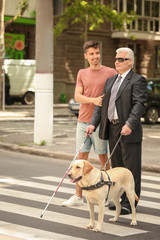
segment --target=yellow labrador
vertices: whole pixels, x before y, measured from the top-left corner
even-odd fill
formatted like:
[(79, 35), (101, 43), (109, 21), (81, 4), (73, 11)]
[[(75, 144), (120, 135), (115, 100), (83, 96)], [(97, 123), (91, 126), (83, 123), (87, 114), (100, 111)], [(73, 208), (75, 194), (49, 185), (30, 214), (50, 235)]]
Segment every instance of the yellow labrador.
[[(116, 213), (114, 218), (109, 219), (110, 222), (115, 222), (117, 221), (121, 211), (121, 205), (119, 201), (120, 197), (123, 193), (125, 191), (130, 203), (132, 212), (132, 220), (130, 224), (134, 226), (137, 225), (136, 219), (135, 198), (137, 202), (139, 197), (135, 194), (134, 185), (134, 179), (132, 173), (128, 169), (121, 167), (111, 169), (106, 172), (101, 171), (93, 166), (92, 164), (85, 160), (76, 160), (73, 165), (68, 175), (71, 179), (71, 182), (78, 182), (80, 186), (84, 189), (84, 193), (88, 203), (90, 212), (90, 223), (87, 227), (88, 229), (92, 229), (97, 232), (101, 230), (102, 225), (104, 216), (104, 210), (106, 198), (108, 195), (108, 200), (112, 199), (116, 207)], [(94, 228), (95, 221), (94, 216), (94, 204), (98, 204), (98, 225)], [(112, 182), (110, 187), (106, 183)], [(104, 185), (103, 186), (103, 182), (106, 182)]]

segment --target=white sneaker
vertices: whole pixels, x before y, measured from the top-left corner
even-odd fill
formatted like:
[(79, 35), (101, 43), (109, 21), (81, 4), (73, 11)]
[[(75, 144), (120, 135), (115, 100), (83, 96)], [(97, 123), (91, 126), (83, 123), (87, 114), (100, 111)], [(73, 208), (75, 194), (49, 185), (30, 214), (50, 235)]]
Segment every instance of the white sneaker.
[(80, 206), (84, 205), (83, 199), (82, 199), (76, 195), (74, 195), (67, 200), (62, 203), (62, 206)]

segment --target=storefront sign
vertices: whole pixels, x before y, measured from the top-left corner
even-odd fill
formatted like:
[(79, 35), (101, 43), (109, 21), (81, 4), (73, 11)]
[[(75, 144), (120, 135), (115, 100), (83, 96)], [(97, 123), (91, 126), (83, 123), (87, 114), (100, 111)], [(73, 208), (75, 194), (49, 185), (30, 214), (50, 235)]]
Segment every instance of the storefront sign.
[(24, 59), (24, 55), (25, 41), (25, 35), (23, 34), (19, 34), (5, 33), (5, 58), (16, 59)]

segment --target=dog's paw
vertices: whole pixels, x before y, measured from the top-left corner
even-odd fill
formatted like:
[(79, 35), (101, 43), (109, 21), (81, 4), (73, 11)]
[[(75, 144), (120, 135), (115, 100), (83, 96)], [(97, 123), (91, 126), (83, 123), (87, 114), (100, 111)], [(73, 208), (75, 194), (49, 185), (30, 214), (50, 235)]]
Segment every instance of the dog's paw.
[(110, 218), (109, 221), (112, 222), (117, 222), (117, 220), (114, 216), (114, 218)]
[(85, 227), (88, 229), (93, 229), (94, 227), (94, 223), (93, 225), (91, 224), (90, 224)]
[(95, 232), (100, 232), (101, 230), (101, 228), (97, 227), (96, 227), (92, 230)]
[(131, 221), (130, 225), (132, 226), (136, 226), (137, 224), (137, 222), (135, 221)]

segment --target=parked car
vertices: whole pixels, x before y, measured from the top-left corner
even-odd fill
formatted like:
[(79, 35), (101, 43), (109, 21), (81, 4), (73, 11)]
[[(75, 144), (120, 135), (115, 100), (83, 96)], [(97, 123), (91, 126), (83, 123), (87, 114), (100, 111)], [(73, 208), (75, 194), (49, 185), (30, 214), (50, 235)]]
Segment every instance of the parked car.
[(143, 117), (144, 117), (145, 123), (154, 124), (158, 122), (158, 118), (160, 117), (160, 79), (147, 79), (147, 83), (148, 97), (147, 103), (145, 105), (145, 113)]
[(80, 103), (74, 102), (76, 101), (72, 98), (73, 99), (70, 99), (68, 106), (68, 108), (70, 112), (78, 117), (79, 113), (79, 109)]
[[(148, 97), (147, 103), (145, 105), (145, 113), (143, 116), (145, 123), (154, 124), (158, 122), (158, 118), (160, 117), (160, 79), (147, 79), (147, 83)], [(68, 107), (70, 112), (74, 114), (78, 117), (79, 109), (79, 103), (76, 103), (74, 99), (70, 99)]]

